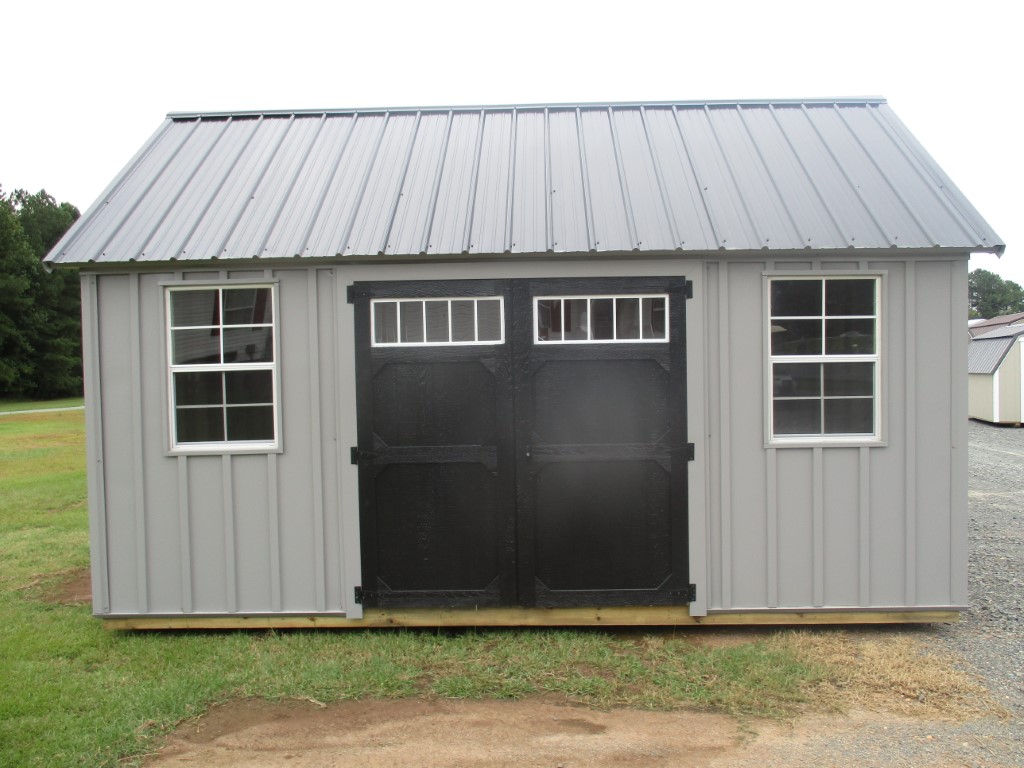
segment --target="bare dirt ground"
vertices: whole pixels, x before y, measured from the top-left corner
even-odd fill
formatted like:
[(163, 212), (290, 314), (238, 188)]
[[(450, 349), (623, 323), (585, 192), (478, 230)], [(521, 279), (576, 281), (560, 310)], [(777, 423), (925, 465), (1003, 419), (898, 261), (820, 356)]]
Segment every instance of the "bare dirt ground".
[[(600, 768), (607, 766), (644, 766), (760, 768), (767, 766), (850, 766), (1009, 767), (984, 733), (972, 733), (969, 728), (890, 714), (856, 711), (841, 715), (811, 715), (795, 721), (740, 721), (725, 715), (689, 712), (597, 711), (546, 698), (513, 702), (422, 700), (344, 702), (328, 706), (307, 702), (235, 701), (181, 727), (146, 765), (161, 768), (191, 765), (215, 768), (226, 766), (325, 768), (481, 767)], [(865, 729), (876, 733), (877, 748), (865, 752), (862, 742)], [(903, 759), (894, 760), (892, 746), (898, 742)], [(847, 751), (843, 744), (859, 744)]]

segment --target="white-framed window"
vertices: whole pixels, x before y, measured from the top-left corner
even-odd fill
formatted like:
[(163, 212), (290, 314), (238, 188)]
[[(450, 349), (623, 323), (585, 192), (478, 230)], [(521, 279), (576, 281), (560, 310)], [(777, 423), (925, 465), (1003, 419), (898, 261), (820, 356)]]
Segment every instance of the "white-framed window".
[(373, 346), (442, 346), (465, 345), (503, 345), (505, 338), (504, 307), (503, 297), (483, 297), (422, 298), (408, 299), (372, 299), (371, 304), (371, 340)]
[(252, 450), (275, 449), (279, 446), (277, 360), (275, 321), (276, 290), (274, 284), (202, 284), (165, 286), (168, 355), (171, 447), (175, 450)]
[(776, 443), (812, 440), (880, 440), (881, 320), (880, 314), (882, 278), (878, 275), (783, 276), (767, 276), (768, 352), (770, 375), (769, 441)]
[(628, 295), (552, 296), (534, 297), (534, 316), (535, 342), (539, 344), (592, 344), (624, 342), (664, 343), (669, 340), (667, 319), (669, 298), (667, 294)]

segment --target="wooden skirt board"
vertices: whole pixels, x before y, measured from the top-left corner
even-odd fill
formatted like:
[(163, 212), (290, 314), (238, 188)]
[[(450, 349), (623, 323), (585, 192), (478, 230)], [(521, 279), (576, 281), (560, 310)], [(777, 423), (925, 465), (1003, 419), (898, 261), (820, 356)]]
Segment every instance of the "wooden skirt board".
[(690, 617), (686, 606), (654, 607), (564, 608), (498, 608), (477, 610), (457, 609), (366, 609), (363, 620), (327, 615), (251, 616), (190, 616), (111, 618), (104, 619), (103, 626), (110, 630), (212, 629), (353, 629), (467, 627), (501, 626), (512, 627), (547, 627), (728, 626), (857, 625), (920, 623), (950, 623), (959, 621), (960, 613), (955, 610), (883, 611), (735, 612)]
[[(363, 582), (356, 594), (365, 607), (390, 608), (664, 606), (688, 603), (685, 278), (669, 277), (568, 280), (490, 280), (355, 283), (351, 289), (355, 312), (359, 486)], [(470, 319), (459, 329), (459, 312)]]

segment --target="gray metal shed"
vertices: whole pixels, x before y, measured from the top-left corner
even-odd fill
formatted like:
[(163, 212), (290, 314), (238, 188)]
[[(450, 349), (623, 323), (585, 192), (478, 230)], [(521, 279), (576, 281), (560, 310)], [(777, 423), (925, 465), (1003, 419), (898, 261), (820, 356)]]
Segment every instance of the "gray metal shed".
[(644, 624), (949, 620), (967, 603), (966, 341), (962, 331), (970, 252), (1003, 252), (999, 238), (880, 99), (859, 99), (172, 114), (47, 258), (51, 266), (78, 268), (82, 276), (94, 612), (114, 627), (355, 626), (465, 624)]

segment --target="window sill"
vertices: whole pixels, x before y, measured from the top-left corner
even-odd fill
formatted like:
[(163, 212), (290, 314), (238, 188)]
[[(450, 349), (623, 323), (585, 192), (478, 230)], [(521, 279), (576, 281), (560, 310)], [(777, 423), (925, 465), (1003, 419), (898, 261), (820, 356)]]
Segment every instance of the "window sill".
[(862, 447), (875, 448), (881, 448), (889, 446), (887, 441), (873, 437), (866, 437), (862, 438), (844, 436), (835, 438), (815, 437), (798, 437), (791, 439), (773, 439), (765, 442), (763, 447), (772, 449), (803, 448), (858, 448)]
[(283, 453), (283, 446), (276, 444), (231, 444), (220, 443), (216, 444), (200, 444), (174, 447), (164, 453), (168, 456), (203, 456), (241, 454), (276, 454)]

